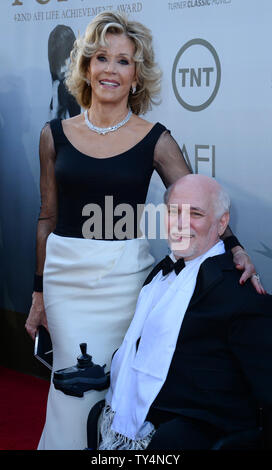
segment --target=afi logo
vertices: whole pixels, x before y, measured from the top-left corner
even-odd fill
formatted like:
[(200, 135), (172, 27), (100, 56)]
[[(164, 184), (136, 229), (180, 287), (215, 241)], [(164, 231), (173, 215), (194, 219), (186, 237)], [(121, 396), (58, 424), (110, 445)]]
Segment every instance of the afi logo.
[(213, 46), (208, 42), (202, 39), (193, 39), (182, 46), (177, 55), (174, 62), (172, 72), (172, 82), (175, 95), (180, 104), (189, 111), (201, 111), (211, 104), (215, 97), (219, 88), (221, 77), (221, 65), (217, 54)]
[[(14, 3), (13, 1), (12, 6), (16, 6), (23, 5), (23, 2), (20, 0), (14, 0)], [(42, 5), (44, 5), (50, 2), (50, 0), (36, 0), (36, 2)], [(56, 0), (59, 2), (64, 1), (68, 1), (66, 0)]]

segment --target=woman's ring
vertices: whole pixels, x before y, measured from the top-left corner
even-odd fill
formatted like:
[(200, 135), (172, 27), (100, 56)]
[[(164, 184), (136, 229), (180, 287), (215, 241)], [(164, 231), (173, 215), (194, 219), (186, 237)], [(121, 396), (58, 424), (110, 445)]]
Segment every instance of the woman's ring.
[(260, 275), (256, 273), (255, 273), (251, 276), (252, 278), (255, 277), (259, 283), (260, 281)]

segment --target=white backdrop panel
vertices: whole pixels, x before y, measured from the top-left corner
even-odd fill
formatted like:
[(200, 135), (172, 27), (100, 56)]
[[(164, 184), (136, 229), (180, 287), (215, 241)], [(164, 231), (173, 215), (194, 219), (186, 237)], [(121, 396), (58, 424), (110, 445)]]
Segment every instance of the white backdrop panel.
[[(0, 80), (1, 197), (0, 214), (0, 247), (2, 263), (0, 273), (3, 289), (0, 299), (1, 307), (26, 312), (31, 299), (32, 279), (34, 264), (35, 227), (39, 206), (39, 175), (38, 142), (41, 128), (50, 117), (49, 106), (52, 96), (52, 83), (48, 60), (48, 36), (57, 25), (67, 25), (77, 34), (84, 31), (87, 24), (98, 12), (108, 8), (127, 12), (130, 17), (146, 24), (153, 32), (156, 58), (163, 71), (161, 103), (146, 115), (147, 119), (164, 123), (180, 145), (195, 171), (215, 176), (229, 191), (232, 201), (231, 227), (250, 254), (267, 290), (272, 291), (271, 263), (272, 259), (271, 177), (272, 171), (271, 149), (272, 145), (271, 121), (272, 109), (272, 69), (268, 46), (272, 41), (271, 21), (272, 5), (270, 0), (187, 0), (183, 1), (149, 0), (123, 2), (115, 0), (6, 0), (0, 4), (0, 21), (2, 40)], [(198, 111), (187, 109), (178, 98), (193, 106), (201, 105), (212, 95), (218, 71), (210, 49), (200, 44), (193, 44), (184, 51), (177, 64), (176, 81), (176, 95), (173, 88), (172, 71), (176, 56), (185, 44), (196, 39), (207, 42), (216, 51), (222, 71), (217, 95), (208, 106)], [(154, 174), (147, 201), (161, 202), (163, 186), (158, 176)], [(158, 260), (167, 249), (164, 241), (151, 241), (151, 248)]]

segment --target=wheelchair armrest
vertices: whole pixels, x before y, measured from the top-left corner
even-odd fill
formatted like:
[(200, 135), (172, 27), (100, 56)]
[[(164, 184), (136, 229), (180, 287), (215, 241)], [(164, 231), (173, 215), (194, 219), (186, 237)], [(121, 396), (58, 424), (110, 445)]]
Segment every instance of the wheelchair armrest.
[(98, 420), (101, 413), (105, 405), (105, 399), (103, 399), (95, 404), (91, 409), (88, 416), (87, 425), (87, 442), (88, 446), (87, 450), (96, 450), (98, 446)]

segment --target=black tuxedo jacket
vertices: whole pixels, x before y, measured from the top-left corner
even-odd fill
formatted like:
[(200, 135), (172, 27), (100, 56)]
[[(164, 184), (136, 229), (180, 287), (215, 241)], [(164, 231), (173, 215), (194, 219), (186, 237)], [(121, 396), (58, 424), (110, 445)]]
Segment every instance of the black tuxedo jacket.
[[(231, 252), (227, 253), (207, 259), (200, 268), (195, 289), (182, 323), (175, 351), (165, 383), (152, 405), (147, 418), (152, 421), (152, 415), (165, 412), (174, 417), (178, 415), (199, 419), (215, 426), (224, 433), (230, 433), (255, 427), (257, 422), (258, 409), (261, 405), (270, 417), (272, 405), (272, 295), (258, 295), (249, 280), (243, 287), (239, 283), (240, 273), (234, 266)], [(160, 269), (160, 262), (150, 274), (144, 284), (148, 284)]]

